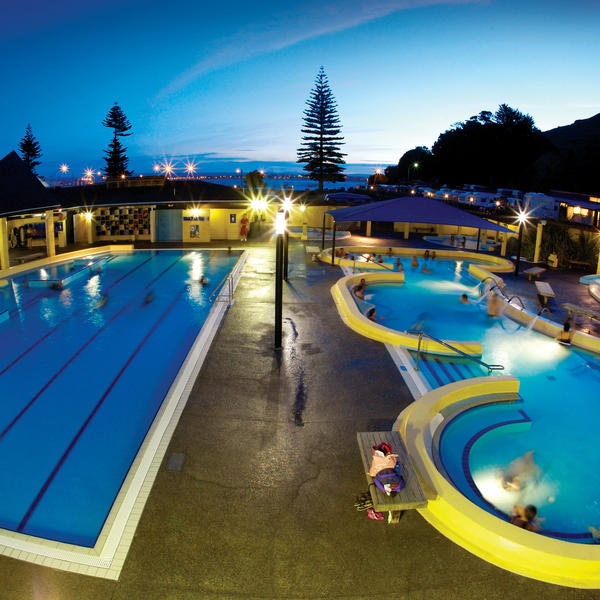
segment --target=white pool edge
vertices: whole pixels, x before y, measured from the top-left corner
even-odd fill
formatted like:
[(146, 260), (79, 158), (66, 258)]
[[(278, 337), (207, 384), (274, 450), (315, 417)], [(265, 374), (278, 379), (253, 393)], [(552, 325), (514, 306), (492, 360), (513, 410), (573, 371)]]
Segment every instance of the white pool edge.
[[(95, 547), (88, 548), (35, 537), (0, 528), (0, 554), (21, 560), (57, 569), (109, 579), (117, 580), (123, 567), (139, 521), (171, 439), (208, 351), (229, 306), (227, 285), (223, 285), (199, 333), (191, 347), (138, 451), (104, 524)], [(235, 290), (247, 258), (247, 252), (243, 251), (231, 272), (232, 294)]]

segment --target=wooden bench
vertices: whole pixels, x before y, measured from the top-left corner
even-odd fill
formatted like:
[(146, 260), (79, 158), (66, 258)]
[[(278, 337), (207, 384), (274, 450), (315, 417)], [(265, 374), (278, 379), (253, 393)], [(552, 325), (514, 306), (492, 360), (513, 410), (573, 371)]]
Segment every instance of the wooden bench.
[(555, 294), (551, 286), (546, 282), (535, 281), (535, 285), (537, 290), (538, 295), (542, 298), (542, 304), (546, 306), (548, 298), (556, 298)]
[(589, 262), (585, 261), (581, 261), (569, 259), (567, 259), (567, 263), (569, 268), (580, 267), (586, 267), (587, 269), (591, 268), (591, 266)]
[[(373, 509), (378, 512), (388, 512), (388, 524), (398, 523), (403, 511), (410, 509), (423, 508), (427, 506), (427, 498), (412, 464), (404, 443), (399, 433), (395, 431), (387, 431), (383, 432), (357, 432), (357, 439), (373, 505)], [(406, 485), (401, 491), (388, 496), (379, 489), (375, 484), (372, 477), (366, 474), (371, 465), (372, 453), (372, 446), (384, 441), (391, 445), (394, 453), (398, 455), (398, 459)]]
[(523, 273), (528, 275), (528, 279), (530, 282), (534, 276), (537, 279), (539, 279), (539, 276), (546, 271), (546, 269), (541, 267), (532, 267), (528, 269), (523, 271)]
[(561, 307), (567, 310), (568, 314), (567, 318), (571, 320), (573, 313), (579, 313), (589, 317), (590, 318), (600, 321), (600, 314), (596, 313), (591, 310), (581, 306), (568, 303), (564, 303), (566, 304), (561, 304)]
[(43, 253), (34, 253), (32, 254), (24, 255), (19, 257), (18, 256), (16, 260), (21, 264), (23, 264), (26, 262), (37, 259), (37, 258), (41, 258), (47, 256)]

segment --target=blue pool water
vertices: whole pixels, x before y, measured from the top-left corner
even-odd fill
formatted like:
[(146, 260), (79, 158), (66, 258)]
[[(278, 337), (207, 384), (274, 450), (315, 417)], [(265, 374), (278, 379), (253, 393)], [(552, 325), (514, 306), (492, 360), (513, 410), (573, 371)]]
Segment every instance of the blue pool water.
[[(444, 431), (441, 441), (440, 455), (444, 467), (455, 485), (469, 498), (487, 510), (499, 515), (508, 514), (514, 504), (534, 504), (538, 507), (544, 533), (569, 541), (592, 542), (587, 527), (600, 525), (600, 445), (597, 441), (599, 407), (600, 360), (597, 356), (572, 348), (565, 348), (547, 336), (531, 331), (506, 318), (489, 318), (484, 304), (460, 305), (457, 297), (465, 292), (475, 301), (479, 296), (477, 283), (457, 264), (455, 271), (440, 268), (433, 276), (407, 270), (405, 285), (373, 285), (368, 287), (366, 302), (375, 305), (382, 324), (401, 330), (411, 327), (416, 320), (423, 320), (423, 329), (438, 337), (482, 342), (484, 362), (504, 365), (505, 373), (519, 377), (522, 403), (474, 408), (456, 418)], [(512, 461), (531, 450), (540, 471), (539, 479), (519, 492), (505, 491), (499, 483), (501, 474)]]
[[(101, 273), (89, 272), (62, 290), (28, 287), (26, 281), (40, 277), (35, 270), (13, 279), (11, 286), (0, 289), (0, 300), (11, 317), (0, 325), (0, 490), (0, 527), (37, 536), (84, 546), (93, 546), (131, 464), (173, 380), (179, 370), (210, 309), (209, 295), (240, 257), (216, 251), (137, 251), (113, 255), (102, 265)], [(204, 273), (211, 283), (203, 287), (198, 281)]]

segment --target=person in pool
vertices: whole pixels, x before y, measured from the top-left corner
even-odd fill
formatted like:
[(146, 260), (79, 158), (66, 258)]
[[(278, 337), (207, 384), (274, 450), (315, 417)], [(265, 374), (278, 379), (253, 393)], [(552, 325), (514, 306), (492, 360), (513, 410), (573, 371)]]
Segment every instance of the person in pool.
[(460, 302), (463, 304), (470, 304), (469, 299), (467, 295), (463, 293), (460, 297)]
[(430, 256), (432, 260), (436, 260), (436, 251), (434, 251), (436, 250), (432, 251)]
[(540, 528), (539, 521), (541, 520), (537, 518), (537, 508), (533, 505), (529, 504), (524, 507), (519, 505), (514, 506), (511, 512), (510, 523), (519, 527), (532, 531), (538, 531)]
[(413, 269), (418, 268), (419, 264), (418, 260), (417, 260), (416, 256), (413, 256), (411, 260), (411, 266)]
[(512, 461), (502, 476), (502, 487), (508, 491), (518, 491), (522, 489), (527, 485), (537, 480), (539, 476), (540, 470), (533, 458), (533, 451), (528, 451), (522, 456)]
[(376, 322), (376, 311), (375, 307), (371, 307), (367, 312), (368, 313), (366, 315), (368, 319), (374, 322)]
[(403, 271), (403, 267), (400, 258), (397, 258), (395, 262), (396, 269), (401, 272)]
[(392, 248), (388, 248), (387, 252), (387, 256), (390, 257), (392, 256)]
[(571, 330), (571, 326), (568, 320), (564, 322), (562, 331), (555, 337), (556, 341), (563, 345), (570, 345), (572, 340), (573, 334)]

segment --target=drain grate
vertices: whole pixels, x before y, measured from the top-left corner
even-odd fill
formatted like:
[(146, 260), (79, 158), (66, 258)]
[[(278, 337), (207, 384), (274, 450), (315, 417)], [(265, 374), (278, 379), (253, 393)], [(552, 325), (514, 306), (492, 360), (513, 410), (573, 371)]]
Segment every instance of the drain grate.
[(184, 453), (173, 453), (169, 458), (166, 465), (166, 471), (182, 471), (183, 466), (186, 457)]

